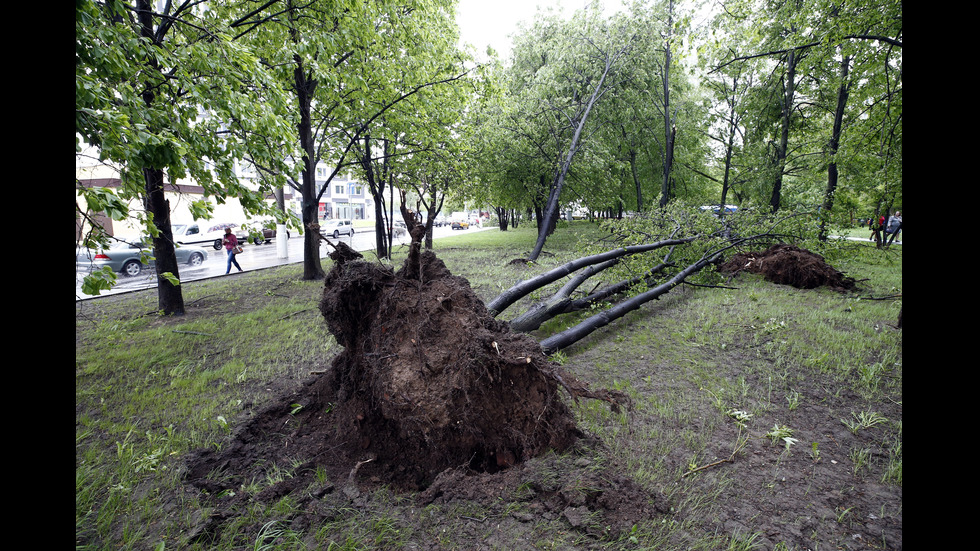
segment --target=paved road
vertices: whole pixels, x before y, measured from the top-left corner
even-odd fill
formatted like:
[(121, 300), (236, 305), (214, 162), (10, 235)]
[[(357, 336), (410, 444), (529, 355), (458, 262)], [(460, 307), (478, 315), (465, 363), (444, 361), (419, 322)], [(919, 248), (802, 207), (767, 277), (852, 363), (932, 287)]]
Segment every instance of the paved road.
[[(279, 258), (278, 245), (275, 241), (262, 245), (247, 244), (237, 258), (244, 271), (252, 270), (293, 263), (303, 262), (303, 237), (297, 236), (288, 240), (288, 253), (286, 258)], [(86, 273), (85, 267), (76, 266), (76, 301), (155, 287), (156, 283), (156, 275), (152, 269), (144, 270), (143, 274), (136, 277), (126, 277), (118, 274), (117, 284), (112, 290), (104, 292), (100, 295), (87, 295), (81, 291), (81, 282)], [(179, 266), (181, 281), (191, 281), (224, 276), (226, 268), (226, 255), (224, 250), (216, 251), (207, 246), (209, 257), (201, 266), (193, 268), (187, 265)], [(375, 248), (375, 231), (362, 230), (352, 236), (342, 236), (338, 239), (329, 241), (342, 241), (359, 251), (369, 251)], [(448, 227), (433, 229), (433, 238), (491, 229), (487, 227), (453, 231)], [(331, 249), (325, 244), (321, 244), (321, 258), (325, 258)], [(408, 243), (407, 236), (396, 240), (397, 244), (404, 245)]]

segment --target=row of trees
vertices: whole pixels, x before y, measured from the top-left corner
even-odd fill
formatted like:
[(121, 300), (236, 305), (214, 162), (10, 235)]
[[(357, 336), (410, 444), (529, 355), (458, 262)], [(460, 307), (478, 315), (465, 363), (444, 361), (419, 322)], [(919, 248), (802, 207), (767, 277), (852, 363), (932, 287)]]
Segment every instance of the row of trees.
[[(157, 267), (160, 310), (172, 315), (184, 313), (167, 205), (163, 193), (166, 182), (188, 177), (203, 185), (205, 198), (195, 204), (194, 216), (207, 217), (213, 204), (234, 196), (247, 212), (286, 217), (284, 212), (268, 206), (265, 198), (288, 185), (301, 197), (305, 243), (304, 278), (322, 278), (317, 207), (324, 188), (316, 186), (315, 167), (321, 162), (333, 168), (329, 179), (348, 167), (361, 167), (378, 208), (379, 227), (385, 218), (385, 197), (399, 172), (423, 170), (425, 154), (443, 151), (469, 92), (462, 84), (467, 59), (459, 49), (454, 2), (446, 0), (348, 2), (341, 0), (168, 1), (80, 0), (76, 4), (76, 155), (94, 146), (101, 160), (119, 168), (122, 184), (117, 193), (77, 186), (92, 212), (104, 212), (117, 219), (137, 216), (151, 235)], [(254, 166), (261, 177), (258, 189), (245, 188), (235, 177), (235, 167), (244, 163)], [(132, 199), (141, 199), (144, 208), (131, 214), (124, 206)], [(379, 231), (378, 252), (386, 256), (385, 232)], [(89, 235), (89, 244), (105, 243), (107, 235)]]
[(539, 223), (539, 240), (528, 260), (535, 260), (554, 225), (556, 205), (576, 202), (593, 212), (643, 211), (681, 197), (692, 203), (754, 205), (774, 213), (783, 208), (804, 208), (845, 219), (871, 216), (901, 202), (902, 166), (902, 2), (810, 0), (735, 0), (704, 7), (692, 2), (658, 0), (635, 2), (609, 18), (595, 5), (568, 18), (542, 14), (516, 39), (511, 64), (495, 67), (505, 92), (472, 116), (482, 130), (471, 193), (494, 205), (533, 210)]
[[(541, 12), (515, 39), (512, 57), (477, 66), (459, 45), (454, 0), (380, 0), (358, 3), (337, 0), (282, 0), (220, 1), (80, 0), (76, 4), (76, 155), (90, 143), (104, 160), (122, 168), (119, 195), (78, 187), (92, 210), (118, 217), (139, 216), (154, 239), (162, 311), (176, 315), (184, 311), (163, 189), (166, 182), (190, 176), (206, 189), (194, 213), (205, 218), (212, 202), (235, 196), (248, 211), (270, 210), (264, 198), (289, 185), (301, 198), (305, 242), (304, 279), (323, 277), (316, 211), (322, 190), (313, 178), (319, 162), (338, 172), (357, 168), (374, 199), (378, 256), (389, 256), (395, 190), (408, 191), (414, 210), (428, 212), (430, 223), (447, 197), (493, 206), (505, 224), (509, 213), (535, 213), (539, 237), (529, 261), (540, 255), (564, 208), (571, 204), (611, 214), (665, 207), (678, 197), (695, 204), (734, 202), (769, 209), (819, 207), (822, 213), (868, 216), (901, 201), (902, 14), (900, 1), (731, 0), (708, 12), (679, 0), (638, 0), (608, 18), (596, 4), (565, 17)], [(244, 188), (234, 177), (235, 164), (251, 163), (262, 177), (259, 189)], [(129, 214), (123, 204), (140, 197), (146, 209)]]

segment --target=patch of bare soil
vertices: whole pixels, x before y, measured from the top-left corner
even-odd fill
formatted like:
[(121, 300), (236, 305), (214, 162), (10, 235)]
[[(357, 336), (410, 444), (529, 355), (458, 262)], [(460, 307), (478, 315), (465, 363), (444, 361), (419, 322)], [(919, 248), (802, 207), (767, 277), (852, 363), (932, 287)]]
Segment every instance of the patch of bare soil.
[[(520, 478), (521, 465), (534, 457), (589, 447), (561, 395), (605, 401), (614, 409), (626, 404), (624, 395), (590, 388), (547, 359), (536, 341), (492, 318), (464, 278), (454, 276), (432, 252), (411, 254), (401, 271), (361, 260), (359, 254), (342, 245), (331, 255), (336, 263), (326, 277), (320, 308), (330, 331), (344, 348), (327, 371), (314, 377), (256, 417), (220, 451), (203, 450), (187, 461), (187, 481), (214, 498), (215, 511), (190, 538), (199, 542), (222, 538), (222, 520), (251, 498), (271, 504), (289, 494), (304, 512), (294, 523), (304, 526), (320, 523), (336, 509), (323, 505), (333, 500), (362, 505), (372, 489), (383, 485), (399, 491), (417, 492), (419, 503), (446, 503), (458, 499), (477, 500), (492, 508), (504, 487), (511, 491), (515, 485), (487, 477)], [(608, 519), (603, 530), (628, 529), (641, 518), (649, 518), (656, 498), (624, 478), (593, 475), (588, 494), (571, 496), (558, 477), (556, 487), (533, 491), (537, 509), (568, 517), (570, 524), (588, 530), (596, 513)], [(252, 496), (232, 493), (251, 480), (270, 480), (273, 470), (292, 466), (289, 477)]]
[(717, 268), (721, 272), (735, 275), (743, 271), (761, 274), (769, 281), (802, 289), (811, 289), (823, 286), (839, 290), (852, 290), (855, 286), (855, 280), (845, 276), (827, 263), (822, 256), (807, 250), (789, 244), (777, 244), (764, 251), (738, 253)]

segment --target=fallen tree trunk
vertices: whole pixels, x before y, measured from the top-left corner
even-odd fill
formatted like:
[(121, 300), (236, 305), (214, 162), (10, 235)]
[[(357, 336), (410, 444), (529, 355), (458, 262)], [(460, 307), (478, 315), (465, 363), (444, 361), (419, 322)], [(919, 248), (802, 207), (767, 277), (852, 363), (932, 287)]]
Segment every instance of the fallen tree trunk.
[(663, 262), (645, 274), (604, 287), (580, 299), (574, 300), (571, 295), (581, 285), (596, 274), (618, 263), (620, 259), (615, 259), (599, 265), (593, 266), (579, 274), (548, 299), (538, 303), (526, 312), (511, 321), (510, 325), (513, 330), (523, 332), (534, 331), (547, 321), (559, 315), (581, 310), (627, 291), (643, 281), (648, 281), (650, 277), (672, 264)]
[(719, 251), (692, 264), (664, 283), (593, 316), (573, 327), (545, 339), (539, 343), (546, 354), (551, 354), (569, 346), (602, 327), (641, 307), (645, 303), (658, 298), (681, 283), (689, 276), (716, 262), (722, 256)]
[(616, 258), (597, 265), (591, 266), (573, 278), (558, 291), (548, 299), (537, 303), (534, 307), (510, 322), (511, 329), (520, 332), (526, 332), (535, 330), (545, 321), (555, 316), (567, 312), (567, 308), (571, 302), (571, 296), (574, 291), (594, 275), (619, 263), (620, 259)]
[(685, 238), (663, 240), (654, 243), (624, 247), (577, 259), (530, 279), (521, 282), (502, 293), (487, 304), (487, 308), (494, 318), (514, 303), (533, 291), (558, 280), (584, 267), (603, 263), (612, 260), (635, 254), (651, 251), (663, 247), (689, 243), (695, 240), (697, 236)]

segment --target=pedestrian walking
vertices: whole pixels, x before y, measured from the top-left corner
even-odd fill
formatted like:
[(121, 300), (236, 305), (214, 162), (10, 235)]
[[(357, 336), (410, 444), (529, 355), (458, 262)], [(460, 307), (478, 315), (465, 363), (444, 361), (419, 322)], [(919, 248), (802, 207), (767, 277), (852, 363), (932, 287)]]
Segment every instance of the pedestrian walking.
[(222, 241), (226, 249), (227, 257), (227, 262), (226, 275), (230, 273), (231, 267), (233, 265), (238, 268), (239, 272), (243, 271), (236, 258), (237, 254), (242, 251), (237, 238), (230, 227), (225, 227), (225, 234)]

